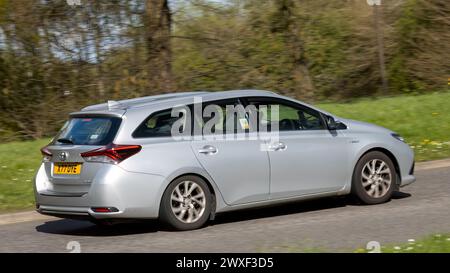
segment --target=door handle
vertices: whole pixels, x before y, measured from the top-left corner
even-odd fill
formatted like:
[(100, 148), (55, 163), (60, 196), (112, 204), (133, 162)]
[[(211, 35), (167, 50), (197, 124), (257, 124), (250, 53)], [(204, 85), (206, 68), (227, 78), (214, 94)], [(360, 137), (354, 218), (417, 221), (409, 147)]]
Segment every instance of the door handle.
[(272, 144), (268, 147), (273, 151), (279, 151), (286, 150), (287, 147), (284, 143), (280, 142), (279, 142), (277, 143)]
[(218, 151), (216, 147), (209, 145), (207, 145), (197, 151), (202, 154), (208, 154), (206, 155), (212, 154), (216, 154)]

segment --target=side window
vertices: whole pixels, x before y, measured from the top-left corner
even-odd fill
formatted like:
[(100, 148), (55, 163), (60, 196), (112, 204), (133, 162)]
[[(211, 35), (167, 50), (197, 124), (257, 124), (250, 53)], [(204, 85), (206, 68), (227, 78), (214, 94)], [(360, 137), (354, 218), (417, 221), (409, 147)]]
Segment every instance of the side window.
[(266, 128), (276, 128), (277, 124), (280, 131), (310, 130), (320, 130), (325, 129), (325, 125), (319, 112), (309, 108), (280, 100), (275, 100), (268, 98), (255, 99), (251, 98), (247, 100), (250, 105), (254, 105), (259, 112), (258, 114), (259, 120), (258, 120), (260, 129), (263, 125)]
[(309, 109), (300, 112), (302, 122), (304, 129), (313, 130), (319, 130), (326, 129), (322, 119), (319, 113), (316, 111)]
[[(134, 132), (132, 137), (139, 138), (162, 137), (170, 137), (171, 135), (172, 126), (176, 121), (180, 119), (180, 117), (171, 117), (172, 109), (168, 109), (151, 114)], [(183, 130), (183, 128), (180, 129)]]
[(194, 109), (194, 134), (198, 135), (201, 134), (205, 135), (210, 134), (232, 134), (245, 130), (248, 123), (244, 112), (244, 108), (237, 99), (227, 99), (218, 101), (206, 102), (202, 104), (201, 113), (196, 113)]

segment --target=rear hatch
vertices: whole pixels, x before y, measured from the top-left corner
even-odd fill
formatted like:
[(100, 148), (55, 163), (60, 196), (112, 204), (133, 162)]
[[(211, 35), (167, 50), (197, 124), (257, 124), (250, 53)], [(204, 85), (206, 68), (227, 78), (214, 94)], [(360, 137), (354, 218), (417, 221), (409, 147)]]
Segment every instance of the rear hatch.
[(42, 149), (44, 166), (50, 183), (47, 188), (48, 194), (61, 195), (80, 195), (87, 193), (93, 180), (97, 173), (106, 164), (101, 162), (94, 162), (86, 161), (80, 154), (102, 148), (111, 143), (114, 139), (121, 123), (122, 119), (118, 117), (108, 116), (87, 116), (78, 116), (70, 118), (50, 144)]

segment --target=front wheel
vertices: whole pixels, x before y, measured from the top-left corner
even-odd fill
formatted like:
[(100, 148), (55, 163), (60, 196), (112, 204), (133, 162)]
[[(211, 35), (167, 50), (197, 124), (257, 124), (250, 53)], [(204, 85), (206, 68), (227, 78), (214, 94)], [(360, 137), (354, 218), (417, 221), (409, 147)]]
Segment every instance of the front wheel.
[(208, 220), (211, 212), (212, 198), (209, 188), (205, 181), (199, 177), (195, 176), (184, 176), (176, 179), (168, 186), (163, 195), (160, 208), (160, 218), (164, 223), (177, 230), (190, 230), (202, 227)]
[(391, 199), (397, 181), (397, 177), (394, 165), (391, 159), (385, 154), (381, 152), (375, 151), (366, 154), (359, 160), (355, 168), (352, 181), (352, 193), (361, 201), (366, 204), (377, 204), (386, 202)]

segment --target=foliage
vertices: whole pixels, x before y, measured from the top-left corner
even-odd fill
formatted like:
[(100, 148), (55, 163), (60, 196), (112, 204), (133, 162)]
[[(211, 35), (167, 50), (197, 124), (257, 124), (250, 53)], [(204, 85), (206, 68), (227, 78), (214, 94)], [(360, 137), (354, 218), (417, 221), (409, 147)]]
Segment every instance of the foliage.
[(343, 101), (370, 96), (425, 93), (448, 88), (450, 48), (449, 18), (450, 0), (398, 0), (384, 1), (381, 10), (381, 31), (385, 38), (386, 64), (390, 86), (387, 95), (380, 90), (380, 77), (374, 23), (373, 8), (360, 0), (331, 1), (327, 0), (227, 0), (220, 1), (200, 0), (113, 0), (81, 1), (81, 6), (69, 5), (66, 0), (44, 1), (24, 1), (0, 0), (0, 140), (35, 139), (51, 135), (61, 126), (68, 113), (94, 103), (173, 91), (245, 89), (269, 89), (311, 102), (324, 100)]
[(447, 61), (450, 57), (450, 51), (447, 49), (450, 42), (450, 33), (447, 31), (450, 26), (450, 18), (442, 15), (450, 13), (450, 2), (443, 0), (408, 0), (403, 3), (397, 20), (393, 23), (394, 35), (391, 39), (394, 43), (390, 63), (389, 61), (390, 79), (393, 89), (403, 93), (414, 92), (425, 92), (431, 88), (439, 86), (445, 86), (449, 81), (450, 63)]

